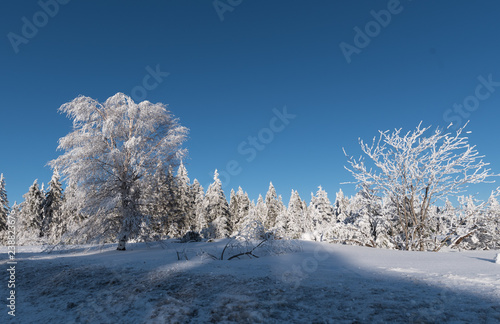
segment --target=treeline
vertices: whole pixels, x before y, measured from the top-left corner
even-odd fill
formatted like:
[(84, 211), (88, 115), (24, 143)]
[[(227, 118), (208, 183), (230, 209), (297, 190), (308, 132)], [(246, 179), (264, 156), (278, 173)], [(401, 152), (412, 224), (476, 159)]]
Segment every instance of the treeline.
[[(140, 220), (140, 235), (134, 240), (145, 241), (182, 237), (188, 232), (196, 232), (206, 239), (215, 239), (239, 235), (250, 230), (255, 239), (273, 238), (278, 239), (303, 239), (395, 249), (402, 249), (404, 237), (394, 205), (388, 197), (381, 197), (372, 189), (365, 187), (349, 199), (340, 189), (332, 203), (326, 191), (319, 187), (308, 203), (293, 189), (287, 206), (271, 182), (265, 196), (259, 195), (257, 201), (250, 200), (247, 193), (240, 187), (236, 190), (231, 190), (229, 204), (216, 171), (214, 175), (214, 182), (205, 190), (196, 179), (192, 183), (182, 162), (174, 175), (172, 167), (167, 172), (158, 175), (158, 185), (151, 189), (149, 202), (141, 205), (141, 214), (148, 215)], [(64, 191), (57, 169), (46, 189), (35, 181), (26, 194), (22, 203), (9, 207), (3, 174), (0, 180), (0, 227), (4, 244), (7, 236), (6, 227), (7, 215), (16, 218), (17, 244), (77, 244), (93, 242), (96, 238), (88, 232), (102, 230), (95, 227), (105, 225), (98, 220), (99, 215), (84, 214), (79, 207), (76, 186), (69, 185)], [(445, 246), (469, 249), (494, 249), (500, 245), (500, 205), (493, 194), (485, 204), (475, 201), (472, 196), (460, 197), (456, 208), (448, 199), (442, 207), (433, 206), (429, 235), (426, 239), (426, 249), (436, 251)], [(99, 242), (115, 242), (120, 225), (106, 224), (106, 231), (97, 238)]]
[[(136, 102), (124, 93), (118, 93), (101, 103), (89, 97), (80, 96), (58, 108), (74, 123), (72, 131), (60, 139), (58, 149), (65, 152), (48, 163), (55, 171), (47, 190), (34, 182), (21, 204), (9, 208), (3, 177), (0, 183), (0, 226), (5, 241), (6, 216), (17, 219), (18, 244), (66, 244), (118, 242), (117, 250), (126, 250), (126, 242), (181, 237), (189, 232), (196, 232), (206, 239), (222, 238), (237, 235), (256, 238), (305, 239), (405, 250), (438, 251), (444, 246), (471, 249), (497, 248), (500, 237), (500, 207), (496, 198), (500, 193), (500, 188), (493, 192), (487, 202), (479, 202), (470, 196), (461, 196), (471, 184), (485, 183), (495, 176), (474, 146), (469, 144), (465, 125), (453, 133), (447, 132), (452, 123), (446, 129), (438, 127), (433, 131), (419, 124), (413, 131), (404, 132), (400, 129), (379, 132), (379, 138), (367, 143), (360, 139), (363, 156), (356, 158), (347, 156), (348, 168), (360, 190), (350, 199), (339, 190), (333, 204), (321, 186), (308, 203), (293, 190), (287, 207), (271, 183), (266, 196), (260, 196), (254, 203), (241, 188), (231, 192), (228, 203), (216, 170), (213, 183), (205, 190), (196, 179), (192, 184), (182, 161), (188, 152), (183, 146), (189, 131), (162, 103)], [(63, 194), (58, 169), (67, 185)], [(455, 207), (447, 197), (459, 198)]]

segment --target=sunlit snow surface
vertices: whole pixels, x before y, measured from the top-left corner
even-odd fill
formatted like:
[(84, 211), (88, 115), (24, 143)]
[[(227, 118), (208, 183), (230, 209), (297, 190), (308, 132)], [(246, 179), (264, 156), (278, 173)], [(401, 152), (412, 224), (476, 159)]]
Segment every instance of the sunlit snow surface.
[[(36, 247), (19, 247), (17, 257), (16, 322), (21, 323), (247, 323), (441, 323), (500, 323), (500, 264), (495, 263), (496, 251), (407, 252), (302, 241), (300, 251), (287, 254), (220, 261), (200, 256), (202, 250), (220, 256), (226, 241), (183, 244), (168, 242), (163, 245), (128, 244), (128, 252), (116, 251), (114, 245), (88, 249), (79, 247), (71, 251), (42, 252)], [(7, 298), (7, 275), (3, 275), (1, 295)], [(11, 319), (5, 306), (0, 316), (1, 324)], [(177, 261), (177, 252), (188, 257), (189, 261)], [(2, 259), (1, 267), (7, 269), (6, 259)], [(0, 248), (1, 252), (6, 255), (6, 248)]]

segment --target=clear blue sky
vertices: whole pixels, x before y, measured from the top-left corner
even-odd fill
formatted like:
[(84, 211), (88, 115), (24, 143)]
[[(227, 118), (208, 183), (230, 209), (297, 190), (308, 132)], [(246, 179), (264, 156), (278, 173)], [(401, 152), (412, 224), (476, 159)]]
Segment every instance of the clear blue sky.
[[(71, 130), (71, 121), (56, 112), (59, 106), (81, 94), (103, 101), (117, 92), (138, 96), (148, 67), (171, 73), (144, 95), (148, 101), (168, 103), (171, 110), (191, 131), (187, 146), (191, 156), (186, 162), (191, 180), (197, 177), (204, 187), (209, 183), (214, 169), (226, 170), (228, 161), (235, 160), (242, 172), (231, 178), (225, 190), (242, 186), (255, 200), (259, 193), (265, 194), (270, 180), (288, 204), (291, 189), (298, 190), (302, 198), (309, 200), (311, 191), (322, 185), (333, 200), (339, 188), (352, 195), (355, 186), (340, 184), (351, 179), (341, 147), (355, 155), (360, 155), (357, 138), (371, 139), (380, 130), (399, 128), (412, 129), (422, 120), (425, 125), (446, 126), (459, 114), (448, 109), (474, 95), (481, 76), (500, 81), (500, 44), (498, 40), (500, 3), (496, 1), (401, 1), (399, 5), (392, 1), (280, 1), (246, 0), (219, 15), (211, 1), (70, 1), (49, 17), (37, 1), (10, 1), (0, 2), (0, 67), (0, 108), (0, 171), (5, 174), (10, 202), (20, 201), (34, 179), (47, 183), (52, 173), (46, 163), (57, 156), (57, 140)], [(500, 106), (500, 87), (491, 86), (491, 93), (480, 92), (479, 106), (464, 119), (470, 119), (470, 140), (491, 164), (493, 171), (500, 173), (500, 154), (498, 150)], [(251, 136), (271, 136), (265, 129), (273, 119), (273, 107), (281, 111), (285, 107), (295, 118), (249, 162), (250, 153), (240, 154), (237, 148)], [(346, 58), (341, 49), (341, 42), (355, 46), (356, 26), (363, 30), (369, 26), (372, 36), (364, 47)], [(393, 10), (390, 21), (378, 29), (371, 11), (389, 10)], [(473, 188), (486, 197), (496, 184)], [(25, 24), (38, 23), (36, 35)], [(239, 148), (248, 151), (250, 143)]]

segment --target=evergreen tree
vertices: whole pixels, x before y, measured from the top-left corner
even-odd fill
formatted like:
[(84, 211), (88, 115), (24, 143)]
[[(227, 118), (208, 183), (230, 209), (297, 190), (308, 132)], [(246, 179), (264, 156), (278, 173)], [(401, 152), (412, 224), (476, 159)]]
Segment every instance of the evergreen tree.
[(231, 189), (230, 196), (229, 210), (230, 218), (229, 225), (230, 229), (229, 230), (232, 234), (236, 229), (236, 225), (239, 217), (238, 212), (239, 214), (239, 198), (236, 194), (234, 190), (235, 189)]
[(7, 217), (9, 214), (10, 210), (9, 203), (7, 198), (7, 194), (5, 184), (5, 180), (3, 174), (0, 174), (0, 232), (6, 230), (7, 226)]
[(335, 212), (336, 218), (338, 222), (344, 222), (349, 216), (349, 200), (344, 194), (342, 190), (340, 189), (338, 193), (336, 195), (335, 208)]
[(276, 220), (282, 208), (282, 203), (280, 207), (280, 202), (277, 196), (275, 189), (271, 181), (268, 191), (266, 195), (265, 206), (266, 204), (267, 213), (264, 224), (265, 228), (268, 230), (276, 226)]
[(436, 214), (433, 218), (434, 222), (433, 227), (434, 231), (439, 238), (441, 242), (438, 243), (439, 245), (448, 244), (451, 242), (451, 237), (453, 236), (457, 226), (458, 220), (457, 211), (456, 209), (448, 198), (446, 198), (444, 206), (438, 209)]
[(11, 245), (13, 236), (15, 244), (19, 244), (19, 227), (15, 226), (9, 228), (10, 225), (17, 225), (20, 214), (20, 206), (15, 201), (14, 204), (9, 210), (9, 213), (7, 217), (8, 221), (6, 225), (6, 230), (0, 232), (0, 242), (3, 246), (8, 244)]
[(239, 187), (237, 193), (236, 191), (236, 196), (238, 200), (238, 207), (237, 216), (234, 220), (235, 224), (235, 230), (241, 230), (241, 227), (244, 221), (248, 216), (251, 206), (251, 202), (249, 198), (247, 193), (243, 191), (241, 187)]
[(475, 199), (471, 194), (467, 196), (462, 196), (458, 197), (460, 208), (459, 224), (457, 227), (457, 239), (453, 242), (456, 247), (459, 243), (461, 248), (470, 249), (485, 248), (481, 241), (485, 239), (482, 235), (483, 230), (487, 224), (485, 224), (484, 215), (483, 204)]
[(259, 196), (257, 202), (255, 206), (255, 211), (254, 216), (256, 219), (257, 220), (262, 223), (262, 225), (266, 224), (267, 220), (267, 208), (264, 201), (263, 197), (259, 193)]
[(149, 226), (151, 231), (151, 235), (158, 239), (162, 239), (168, 234), (168, 230), (170, 225), (169, 220), (171, 204), (171, 200), (173, 192), (171, 189), (172, 174), (168, 175), (169, 169), (162, 166), (158, 168), (162, 170), (156, 173), (152, 182), (148, 188), (149, 202), (145, 207), (149, 216)]
[(177, 186), (176, 198), (178, 207), (178, 213), (177, 217), (182, 225), (181, 231), (184, 233), (194, 228), (195, 219), (194, 218), (194, 196), (191, 190), (191, 186), (187, 171), (183, 163), (181, 162), (180, 166), (179, 166), (175, 181)]
[(163, 239), (167, 236), (180, 237), (184, 223), (184, 216), (181, 211), (180, 202), (178, 198), (179, 191), (176, 178), (173, 174), (172, 167), (169, 165), (166, 169), (162, 167), (163, 171), (156, 173), (153, 181), (153, 185), (148, 189), (151, 197), (147, 210), (148, 214), (150, 214), (150, 220), (151, 234), (159, 239)]
[(43, 236), (42, 228), (43, 214), (42, 203), (43, 205), (43, 198), (41, 190), (39, 188), (37, 180), (35, 180), (27, 193), (22, 197), (25, 199), (21, 206), (21, 216), (20, 214), (21, 222), (22, 237), (26, 240), (35, 239), (39, 237)]
[(58, 223), (62, 222), (61, 215), (61, 209), (63, 198), (63, 192), (62, 185), (60, 181), (60, 176), (57, 170), (58, 169), (54, 169), (53, 175), (49, 184), (49, 189), (45, 195), (45, 199), (43, 205), (42, 231), (52, 237), (55, 237), (53, 229), (57, 228)]
[(204, 196), (205, 196), (203, 187), (202, 187), (197, 179), (195, 179), (192, 186), (191, 190), (193, 194), (194, 198), (194, 221), (195, 219), (194, 230), (200, 232), (207, 227), (207, 223), (205, 214), (204, 205)]
[(172, 237), (178, 237), (182, 236), (181, 233), (183, 227), (184, 229), (184, 221), (185, 221), (183, 213), (181, 212), (180, 201), (178, 198), (178, 189), (176, 179), (173, 174), (173, 171), (170, 165), (168, 168), (166, 180), (164, 184), (164, 193), (163, 200), (164, 208), (166, 211), (166, 221), (167, 221), (165, 230), (166, 230), (168, 235)]
[(486, 217), (487, 229), (490, 236), (490, 242), (488, 245), (489, 248), (496, 249), (500, 247), (500, 204), (497, 199), (495, 195), (492, 193), (488, 200), (487, 205)]
[(500, 210), (500, 206), (493, 192), (486, 203), (477, 201), (471, 196), (461, 199), (461, 204), (465, 210), (463, 216), (461, 225), (458, 232), (463, 239), (459, 246), (468, 249), (480, 249), (484, 250), (495, 249), (500, 245), (500, 237), (499, 233), (500, 227), (499, 214)]
[(321, 241), (329, 236), (332, 236), (332, 224), (335, 218), (333, 206), (328, 198), (326, 191), (323, 190), (320, 185), (315, 196), (312, 196), (310, 208), (311, 212), (311, 219), (313, 223), (314, 232), (316, 233), (316, 239)]
[[(254, 201), (250, 201), (246, 192), (243, 195), (244, 198), (242, 199), (243, 203), (241, 205), (240, 214), (244, 215), (239, 224), (238, 225), (238, 230), (241, 232), (245, 230), (248, 226), (248, 224), (250, 224), (261, 223), (260, 219), (257, 214), (257, 209), (255, 204)], [(247, 202), (245, 198), (249, 200)], [(246, 206), (248, 206), (248, 209), (246, 209)]]
[(288, 215), (287, 219), (284, 223), (285, 230), (291, 237), (296, 239), (300, 238), (305, 231), (305, 223), (304, 225), (306, 211), (304, 208), (304, 202), (300, 197), (298, 191), (292, 190), (291, 196), (288, 207)]
[(208, 231), (206, 236), (213, 238), (222, 238), (230, 236), (229, 219), (230, 219), (229, 206), (224, 194), (217, 170), (215, 170), (214, 177), (214, 181), (207, 190), (205, 198), (205, 207), (208, 226)]

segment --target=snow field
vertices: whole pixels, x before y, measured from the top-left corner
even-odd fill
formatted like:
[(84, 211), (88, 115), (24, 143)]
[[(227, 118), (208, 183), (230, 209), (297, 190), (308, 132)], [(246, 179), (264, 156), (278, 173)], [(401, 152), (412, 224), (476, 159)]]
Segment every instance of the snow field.
[[(500, 266), (495, 263), (496, 251), (445, 251), (437, 253), (397, 251), (303, 241), (299, 242), (301, 248), (297, 252), (278, 255), (266, 255), (256, 259), (243, 258), (229, 261), (214, 260), (202, 255), (201, 250), (219, 256), (227, 240), (182, 244), (169, 242), (163, 245), (130, 244), (127, 252), (116, 251), (113, 244), (101, 249), (78, 247), (74, 250), (48, 253), (40, 252), (40, 247), (20, 247), (17, 255), (19, 273), (17, 291), (18, 297), (16, 321), (24, 323), (298, 323), (473, 323), (500, 323)], [(178, 251), (184, 251), (189, 260), (177, 261)], [(2, 324), (7, 316), (5, 309), (0, 316)], [(7, 290), (2, 286), (2, 296)], [(7, 267), (4, 259), (1, 267)]]

